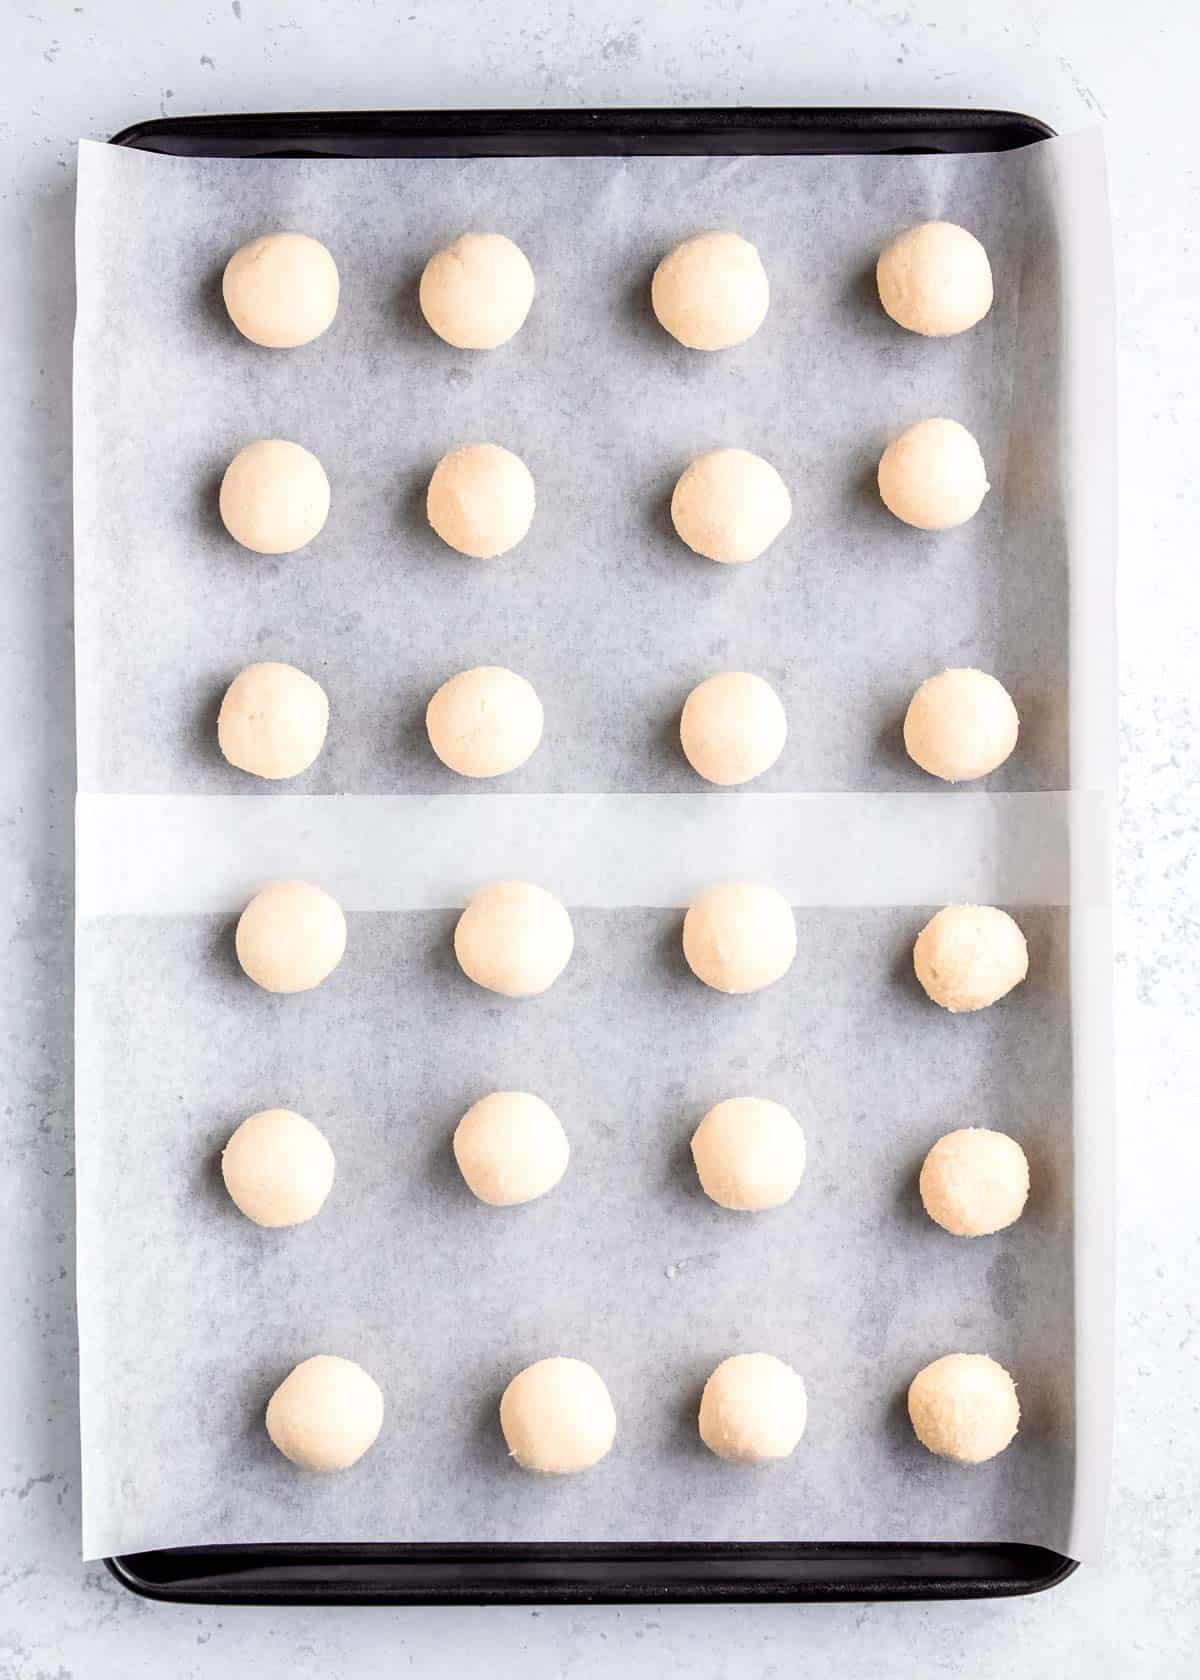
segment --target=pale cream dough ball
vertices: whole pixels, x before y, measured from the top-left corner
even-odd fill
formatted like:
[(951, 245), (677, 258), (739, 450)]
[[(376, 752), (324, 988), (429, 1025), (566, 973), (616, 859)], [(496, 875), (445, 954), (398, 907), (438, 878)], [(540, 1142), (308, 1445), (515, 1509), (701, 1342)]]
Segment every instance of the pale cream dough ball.
[(240, 545), (258, 554), (277, 555), (298, 551), (315, 538), (324, 527), (330, 507), (330, 486), (323, 468), (315, 456), (295, 442), (273, 439), (254, 442), (242, 449), (227, 467), (219, 491), (219, 510), (227, 531)]
[(514, 548), (528, 533), (535, 511), (535, 486), (528, 468), (516, 455), (499, 445), (484, 443), (465, 446), (446, 455), (437, 464), (427, 491), (427, 515), (430, 525), (448, 546), (465, 555), (481, 559), (494, 558)]
[(268, 884), (250, 900), (237, 923), (236, 952), (241, 966), (249, 978), (268, 992), (290, 994), (318, 987), (339, 964), (345, 951), (347, 929), (344, 915), (337, 901), (320, 887), (301, 881), (282, 881)]
[(764, 1098), (731, 1098), (717, 1104), (705, 1114), (691, 1141), (691, 1151), (701, 1184), (709, 1199), (732, 1211), (758, 1211), (779, 1207), (792, 1198), (803, 1176), (807, 1159), (804, 1132), (785, 1106)]
[(787, 900), (773, 888), (759, 883), (727, 883), (705, 890), (686, 912), (683, 928), (683, 951), (689, 966), (698, 979), (714, 989), (731, 995), (758, 991), (780, 979), (791, 966), (796, 950), (795, 919)]
[(699, 1413), (699, 1431), (706, 1446), (719, 1457), (735, 1463), (758, 1465), (790, 1456), (804, 1433), (807, 1419), (807, 1395), (802, 1377), (783, 1361), (768, 1353), (756, 1353), (731, 1356), (715, 1368), (704, 1386)]
[(286, 1109), (271, 1109), (251, 1115), (238, 1126), (227, 1143), (221, 1157), (222, 1176), (229, 1195), (241, 1212), (259, 1226), (274, 1228), (297, 1225), (312, 1219), (321, 1209), (333, 1185), (335, 1166), (334, 1153), (320, 1130), (302, 1115)]
[(742, 564), (761, 556), (782, 532), (791, 518), (791, 498), (777, 470), (763, 459), (743, 449), (725, 447), (695, 459), (678, 479), (671, 500), (671, 517), (678, 536), (694, 552), (717, 563)]
[(501, 1428), (511, 1456), (525, 1469), (546, 1474), (567, 1474), (589, 1469), (607, 1454), (615, 1439), (616, 1415), (607, 1387), (597, 1371), (585, 1362), (569, 1357), (549, 1357), (524, 1368), (506, 1387), (500, 1403)]
[(383, 1424), (384, 1402), (380, 1388), (365, 1370), (351, 1360), (331, 1355), (317, 1355), (299, 1363), (272, 1394), (266, 1410), (266, 1425), (271, 1441), (285, 1457), (301, 1468), (324, 1472), (346, 1469), (360, 1459), (374, 1443)]
[(223, 299), (232, 322), (247, 339), (263, 347), (290, 348), (305, 345), (322, 335), (335, 319), (339, 298), (339, 275), (333, 256), (320, 241), (303, 234), (285, 232), (261, 236), (240, 247), (227, 262), (222, 281)]
[(515, 1206), (542, 1197), (558, 1183), (567, 1169), (570, 1151), (565, 1131), (553, 1110), (543, 1100), (528, 1092), (494, 1092), (473, 1104), (460, 1121), (453, 1136), (454, 1156), (467, 1186), (478, 1199), (492, 1206)]
[(704, 779), (720, 786), (734, 786), (750, 781), (770, 768), (778, 760), (787, 739), (787, 718), (782, 704), (771, 685), (753, 673), (730, 671), (711, 676), (691, 691), (684, 705), (679, 726), (682, 749), (692, 768)]
[(962, 227), (946, 221), (931, 221), (906, 230), (886, 245), (877, 262), (876, 276), (880, 300), (887, 314), (900, 326), (924, 336), (950, 336), (970, 329), (989, 312), (993, 299), (993, 279), (986, 251), (977, 238)]
[(953, 905), (938, 911), (920, 932), (914, 945), (913, 960), (917, 977), (930, 999), (952, 1013), (977, 1011), (995, 1003), (1025, 979), (1028, 969), (1027, 945), (1019, 926), (1006, 912), (991, 906)]
[(420, 307), (427, 323), (440, 338), (458, 349), (491, 350), (511, 339), (523, 325), (535, 296), (534, 271), (520, 248), (506, 236), (493, 233), (465, 233), (430, 258), (422, 274), (419, 290)]
[(464, 974), (481, 987), (515, 999), (542, 994), (559, 978), (573, 953), (574, 937), (570, 917), (560, 901), (541, 887), (521, 881), (492, 884), (473, 895), (459, 919), (454, 934), (455, 955)]
[(929, 1217), (951, 1235), (977, 1237), (995, 1233), (1013, 1224), (1023, 1212), (1029, 1189), (1029, 1169), (1025, 1153), (1015, 1139), (1002, 1132), (981, 1128), (961, 1128), (941, 1137), (927, 1153), (920, 1174), (919, 1186), (922, 1202)]
[(652, 306), (659, 323), (680, 343), (694, 350), (713, 351), (740, 345), (754, 335), (765, 318), (769, 304), (769, 282), (756, 247), (740, 236), (728, 231), (706, 231), (685, 240), (660, 261), (652, 279)]
[(976, 514), (990, 486), (980, 448), (971, 433), (957, 421), (933, 417), (912, 425), (886, 447), (878, 468), (878, 488), (885, 505), (899, 520), (922, 530), (935, 531), (961, 526)]
[(978, 1464), (997, 1456), (1017, 1434), (1020, 1412), (1015, 1385), (1006, 1369), (986, 1355), (957, 1353), (945, 1356), (924, 1367), (914, 1378), (908, 1390), (908, 1411), (916, 1437), (929, 1451), (962, 1464)]
[(231, 765), (261, 778), (274, 780), (292, 778), (310, 767), (321, 752), (327, 732), (329, 705), (324, 689), (303, 671), (286, 663), (266, 662), (253, 664), (243, 669), (226, 690), (218, 716), (218, 741), (222, 754)]
[(905, 748), (914, 762), (928, 773), (951, 783), (985, 776), (1005, 762), (1016, 746), (1020, 723), (1014, 703), (1003, 685), (988, 673), (970, 668), (955, 668), (926, 679), (915, 692), (906, 713), (903, 729)]
[(450, 769), (467, 778), (490, 778), (506, 774), (524, 764), (538, 747), (542, 737), (544, 718), (542, 703), (532, 685), (519, 674), (500, 666), (482, 666), (458, 673), (437, 689), (426, 710), (426, 727), (430, 743), (438, 758)]

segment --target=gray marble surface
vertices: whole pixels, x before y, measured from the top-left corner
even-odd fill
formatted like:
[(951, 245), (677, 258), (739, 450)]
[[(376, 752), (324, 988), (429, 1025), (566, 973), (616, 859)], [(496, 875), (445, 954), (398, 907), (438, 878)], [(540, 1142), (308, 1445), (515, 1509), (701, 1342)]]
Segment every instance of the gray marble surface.
[[(805, 1664), (829, 1675), (1000, 1674), (1184, 1677), (1200, 1665), (1200, 1437), (1200, 1324), (1193, 1298), (1197, 1250), (1196, 928), (1200, 921), (1196, 569), (1200, 250), (1193, 77), (1200, 36), (1194, 0), (1006, 0), (987, 16), (956, 1), (788, 0), (600, 0), (586, 8), (508, 0), (400, 0), (397, 5), (250, 0), (146, 7), (133, 0), (17, 0), (5, 10), (0, 181), (0, 383), (6, 462), (0, 505), (0, 629), (11, 745), (0, 761), (3, 886), (10, 942), (0, 981), (3, 1028), (0, 1242), (5, 1364), (0, 1391), (0, 1676), (22, 1680), (162, 1676), (442, 1673), (771, 1675)], [(412, 105), (742, 102), (1011, 105), (1066, 129), (1107, 119), (1120, 303), (1123, 792), (1118, 870), (1119, 1254), (1116, 1464), (1108, 1556), (1053, 1593), (1030, 1601), (956, 1606), (226, 1612), (155, 1607), (125, 1596), (99, 1567), (79, 1564), (71, 1123), (71, 798), (73, 793), (69, 416), (74, 142), (157, 112)]]

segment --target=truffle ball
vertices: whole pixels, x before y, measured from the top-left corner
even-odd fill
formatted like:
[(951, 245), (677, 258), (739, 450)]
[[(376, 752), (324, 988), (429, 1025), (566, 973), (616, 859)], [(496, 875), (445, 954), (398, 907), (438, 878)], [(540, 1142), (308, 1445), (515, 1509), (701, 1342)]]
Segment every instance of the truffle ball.
[(573, 952), (574, 936), (569, 914), (560, 902), (543, 888), (525, 882), (506, 882), (487, 886), (472, 897), (457, 922), (454, 938), (455, 955), (465, 975), (483, 988), (514, 998), (543, 994), (563, 972)]
[(1005, 1133), (982, 1128), (961, 1128), (941, 1137), (927, 1153), (921, 1170), (919, 1185), (922, 1202), (931, 1219), (955, 1236), (976, 1237), (995, 1233), (1013, 1224), (1023, 1212), (1029, 1189), (1029, 1167), (1022, 1147)]
[(759, 557), (781, 533), (791, 517), (791, 498), (779, 474), (767, 461), (743, 449), (728, 448), (713, 451), (694, 460), (679, 478), (672, 495), (671, 510), (673, 524), (682, 541), (697, 554), (720, 563), (741, 564)]
[(996, 1002), (1025, 979), (1028, 969), (1027, 943), (1017, 923), (1005, 911), (989, 906), (955, 905), (939, 910), (918, 934), (913, 953), (916, 976), (931, 1000), (953, 1013), (978, 1011)]
[(932, 418), (918, 422), (899, 435), (886, 448), (878, 466), (878, 488), (885, 505), (898, 519), (916, 528), (932, 531), (959, 526), (975, 516), (989, 487), (982, 455), (975, 439), (965, 427), (950, 418)]
[(309, 343), (325, 332), (335, 317), (339, 299), (339, 275), (333, 257), (322, 243), (308, 235), (285, 232), (261, 236), (240, 247), (230, 258), (223, 273), (222, 289), (226, 308), (233, 323), (248, 340), (268, 348), (294, 348)]
[(440, 338), (454, 347), (472, 350), (492, 350), (512, 338), (525, 321), (535, 295), (534, 273), (522, 250), (509, 238), (497, 233), (465, 233), (430, 258), (422, 274), (419, 290), (420, 305), (427, 323)]
[(728, 883), (709, 888), (698, 897), (686, 913), (683, 928), (683, 950), (689, 966), (698, 979), (718, 991), (733, 994), (758, 991), (780, 979), (791, 966), (796, 950), (795, 920), (789, 902), (772, 887), (756, 883)]
[(763, 322), (769, 305), (769, 283), (756, 247), (737, 234), (723, 231), (706, 231), (685, 240), (659, 262), (652, 280), (652, 304), (656, 317), (665, 330), (685, 346), (706, 352), (737, 346), (752, 337)]
[(804, 1432), (807, 1418), (807, 1398), (803, 1378), (782, 1360), (764, 1352), (727, 1357), (710, 1375), (703, 1390), (699, 1414), (699, 1431), (704, 1442), (715, 1455), (732, 1462), (755, 1465), (790, 1457)]
[(802, 1178), (807, 1160), (804, 1132), (789, 1111), (780, 1104), (765, 1098), (729, 1098), (707, 1111), (691, 1140), (691, 1151), (702, 1187), (710, 1200), (732, 1211), (757, 1211), (779, 1207), (791, 1199)]
[(218, 715), (218, 741), (222, 754), (231, 765), (264, 779), (288, 779), (305, 771), (320, 754), (327, 732), (329, 702), (321, 685), (302, 671), (286, 663), (266, 662), (253, 664), (243, 669), (226, 690)]
[(320, 1471), (344, 1470), (356, 1462), (374, 1443), (382, 1426), (384, 1406), (381, 1390), (367, 1372), (351, 1360), (331, 1355), (317, 1355), (299, 1363), (272, 1394), (266, 1410), (266, 1428), (272, 1441), (282, 1454), (299, 1467)]
[(534, 687), (523, 677), (503, 667), (483, 666), (458, 673), (437, 689), (426, 710), (426, 727), (431, 746), (440, 760), (450, 769), (468, 778), (490, 778), (505, 774), (525, 763), (539, 746), (543, 729), (543, 708)]
[(985, 1355), (957, 1353), (945, 1356), (924, 1367), (914, 1378), (908, 1390), (908, 1411), (916, 1437), (929, 1451), (962, 1464), (979, 1464), (1001, 1453), (1017, 1433), (1020, 1411), (1014, 1382), (1004, 1367)]
[(537, 1096), (523, 1092), (493, 1092), (472, 1105), (459, 1122), (452, 1141), (455, 1158), (465, 1182), (478, 1199), (492, 1206), (514, 1206), (537, 1199), (553, 1188), (564, 1175), (570, 1154), (568, 1139), (554, 1111)]
[(902, 327), (924, 336), (949, 336), (968, 330), (987, 314), (993, 302), (993, 279), (986, 251), (978, 239), (962, 227), (947, 221), (931, 221), (904, 231), (887, 245), (878, 259), (876, 274), (880, 300), (887, 314)]
[(601, 1460), (609, 1451), (615, 1438), (616, 1414), (604, 1380), (588, 1363), (572, 1358), (552, 1356), (527, 1367), (510, 1381), (500, 1402), (500, 1424), (511, 1456), (525, 1469), (548, 1474), (566, 1474), (586, 1470)]
[(328, 518), (331, 487), (318, 459), (297, 443), (272, 438), (255, 442), (242, 449), (227, 466), (219, 491), (219, 512), (228, 532), (239, 544), (257, 554), (276, 555), (298, 551), (318, 535)]
[(515, 454), (493, 443), (467, 445), (444, 456), (436, 467), (427, 491), (427, 515), (431, 526), (446, 544), (460, 553), (478, 559), (494, 558), (514, 548), (528, 533), (535, 511), (535, 486), (528, 468)]
[(301, 881), (272, 882), (255, 895), (243, 911), (236, 928), (236, 952), (245, 974), (263, 989), (276, 993), (298, 993), (318, 986), (340, 964), (346, 945), (346, 921), (340, 906), (332, 896), (317, 886)]
[(948, 669), (925, 680), (914, 693), (906, 713), (903, 731), (906, 750), (915, 763), (932, 775), (949, 782), (977, 779), (993, 771), (1009, 757), (1017, 743), (1019, 724), (1017, 711), (1008, 693), (997, 679), (975, 668)]
[(734, 786), (750, 781), (771, 767), (781, 755), (788, 734), (785, 710), (773, 688), (763, 678), (748, 672), (728, 671), (710, 677), (691, 691), (683, 708), (680, 724), (681, 746), (692, 768), (707, 781), (722, 786)]
[(320, 1130), (304, 1117), (287, 1109), (271, 1109), (251, 1115), (238, 1126), (226, 1145), (221, 1158), (222, 1179), (233, 1202), (246, 1217), (260, 1226), (273, 1228), (291, 1226), (309, 1221), (320, 1211), (332, 1187), (335, 1168), (334, 1153)]

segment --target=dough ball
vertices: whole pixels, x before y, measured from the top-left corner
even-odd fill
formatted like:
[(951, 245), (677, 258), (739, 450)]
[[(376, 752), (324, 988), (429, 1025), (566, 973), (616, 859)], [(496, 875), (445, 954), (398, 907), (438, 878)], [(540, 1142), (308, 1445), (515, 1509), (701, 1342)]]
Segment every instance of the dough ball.
[(948, 336), (968, 330), (987, 314), (993, 302), (992, 272), (984, 246), (969, 232), (954, 223), (933, 220), (903, 232), (887, 245), (878, 259), (876, 274), (880, 300), (887, 314), (900, 326), (926, 336)]
[(963, 1128), (942, 1136), (928, 1152), (920, 1173), (920, 1195), (927, 1214), (946, 1231), (957, 1236), (976, 1237), (995, 1233), (1013, 1224), (1022, 1214), (1029, 1191), (1029, 1168), (1023, 1149), (1014, 1139), (1001, 1132), (980, 1128)]
[(251, 1115), (237, 1127), (224, 1149), (221, 1160), (222, 1177), (230, 1197), (245, 1216), (260, 1226), (274, 1228), (302, 1224), (318, 1214), (332, 1187), (335, 1168), (334, 1153), (320, 1130), (304, 1117), (287, 1109), (271, 1109)]
[(434, 752), (447, 767), (463, 776), (475, 778), (497, 777), (516, 769), (530, 758), (542, 739), (544, 713), (537, 693), (526, 679), (504, 667), (482, 666), (458, 673), (439, 688), (429, 702), (426, 713), (427, 732)]
[(329, 712), (328, 698), (320, 685), (305, 673), (286, 663), (255, 663), (243, 669), (226, 690), (218, 716), (218, 739), (221, 751), (231, 765), (262, 778), (274, 780), (294, 777), (308, 768), (320, 754), (326, 735)]
[(693, 973), (708, 986), (725, 993), (735, 994), (759, 991), (782, 977), (789, 970), (796, 952), (796, 931), (793, 913), (785, 898), (771, 887), (755, 883), (728, 883), (706, 889), (686, 912), (683, 928), (683, 951)]
[(496, 444), (473, 444), (449, 453), (438, 462), (427, 491), (427, 516), (432, 527), (447, 545), (462, 554), (481, 559), (498, 557), (520, 543), (529, 530), (535, 510), (535, 484), (527, 467), (516, 455)]
[(325, 245), (310, 236), (294, 233), (277, 233), (257, 238), (237, 249), (225, 267), (221, 289), (231, 321), (246, 338), (259, 345), (272, 348), (290, 348), (307, 344), (322, 335), (335, 319), (339, 298), (339, 274), (333, 258)]
[(256, 441), (240, 451), (227, 468), (220, 487), (219, 504), (221, 517), (230, 535), (244, 547), (259, 554), (276, 555), (298, 551), (317, 536), (328, 519), (331, 487), (318, 458), (296, 443), (276, 439)]
[(791, 518), (790, 494), (776, 470), (762, 458), (742, 449), (720, 449), (699, 457), (687, 467), (674, 488), (671, 505), (672, 522), (679, 537), (693, 552), (720, 563), (744, 563), (759, 557), (781, 533)]
[(691, 1141), (691, 1151), (705, 1195), (722, 1207), (736, 1211), (758, 1211), (781, 1206), (795, 1194), (807, 1164), (804, 1132), (788, 1110), (776, 1102), (760, 1098), (732, 1098), (719, 1103), (704, 1116)]
[(703, 1391), (699, 1414), (699, 1431), (706, 1446), (718, 1456), (732, 1462), (755, 1465), (790, 1456), (804, 1433), (807, 1417), (807, 1398), (803, 1379), (783, 1361), (768, 1353), (753, 1353), (728, 1357), (710, 1374)]
[(553, 895), (538, 886), (521, 882), (506, 882), (488, 886), (473, 896), (459, 918), (454, 935), (455, 955), (464, 973), (481, 987), (515, 998), (538, 995), (546, 991), (562, 973), (573, 952), (573, 928), (567, 911)]
[(346, 920), (336, 900), (321, 888), (301, 881), (284, 881), (268, 884), (250, 900), (237, 923), (236, 948), (239, 961), (247, 976), (264, 989), (276, 993), (295, 993), (315, 988), (339, 965), (346, 946)]
[(948, 669), (923, 681), (914, 694), (904, 719), (904, 743), (910, 758), (928, 773), (951, 783), (983, 777), (1006, 761), (1016, 745), (1019, 727), (1018, 713), (1007, 691), (997, 679), (975, 668)]
[(975, 515), (990, 487), (979, 446), (969, 431), (956, 421), (934, 417), (911, 426), (887, 446), (878, 466), (878, 488), (883, 501), (897, 519), (922, 530), (942, 530), (963, 524)]
[(944, 1356), (919, 1371), (908, 1389), (908, 1411), (916, 1437), (929, 1451), (962, 1464), (977, 1464), (992, 1458), (1004, 1449), (1017, 1433), (1020, 1411), (1014, 1382), (1006, 1369), (985, 1355), (957, 1353)]
[(500, 1403), (500, 1425), (511, 1456), (525, 1469), (550, 1474), (565, 1474), (589, 1469), (608, 1453), (615, 1437), (616, 1415), (604, 1381), (588, 1363), (572, 1358), (551, 1356), (525, 1368), (508, 1384)]
[(331, 1355), (317, 1355), (299, 1363), (272, 1394), (266, 1410), (266, 1428), (273, 1443), (291, 1462), (303, 1468), (324, 1471), (342, 1470), (354, 1464), (374, 1443), (382, 1426), (384, 1406), (381, 1390), (367, 1372), (351, 1360)]
[(681, 746), (692, 768), (707, 781), (724, 786), (739, 785), (757, 777), (772, 766), (780, 756), (787, 737), (787, 718), (778, 696), (767, 682), (752, 673), (729, 671), (712, 676), (693, 689), (685, 702), (680, 723)]
[(419, 287), (420, 306), (427, 323), (440, 338), (459, 349), (490, 350), (510, 340), (525, 322), (535, 294), (534, 272), (521, 249), (506, 236), (492, 233), (466, 233), (430, 258), (423, 272)]
[(956, 905), (939, 910), (920, 932), (914, 945), (914, 965), (917, 977), (930, 999), (953, 1013), (977, 1011), (995, 1003), (1025, 979), (1029, 967), (1026, 941), (1017, 923), (1004, 911), (988, 906)]
[(685, 240), (659, 262), (652, 280), (652, 307), (661, 326), (684, 346), (711, 352), (737, 345), (751, 338), (763, 322), (769, 306), (769, 284), (757, 248), (733, 232), (707, 231)]
[(564, 1175), (570, 1155), (568, 1139), (554, 1111), (537, 1096), (522, 1092), (494, 1092), (474, 1104), (460, 1120), (453, 1139), (454, 1157), (469, 1188), (478, 1199), (492, 1206), (514, 1206), (537, 1199), (553, 1188)]

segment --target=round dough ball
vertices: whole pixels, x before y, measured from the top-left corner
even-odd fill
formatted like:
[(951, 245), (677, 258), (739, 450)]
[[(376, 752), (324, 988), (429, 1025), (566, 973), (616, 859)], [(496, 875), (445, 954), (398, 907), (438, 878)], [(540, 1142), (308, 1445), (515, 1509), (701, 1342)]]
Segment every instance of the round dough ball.
[(706, 679), (690, 692), (681, 714), (680, 733), (682, 749), (693, 769), (708, 782), (723, 786), (735, 786), (750, 781), (771, 767), (780, 756), (787, 738), (787, 718), (777, 694), (767, 682), (753, 673), (730, 671)]
[(984, 246), (971, 233), (954, 223), (933, 220), (907, 230), (891, 241), (879, 256), (876, 272), (879, 297), (886, 312), (898, 325), (925, 336), (948, 336), (970, 329), (988, 313), (993, 301), (993, 276)]
[(885, 505), (898, 519), (921, 530), (942, 530), (963, 524), (974, 516), (990, 488), (980, 448), (971, 433), (957, 421), (933, 417), (912, 425), (886, 447), (878, 468), (878, 488)]
[(607, 1387), (595, 1369), (583, 1361), (566, 1357), (548, 1357), (525, 1368), (507, 1385), (500, 1403), (501, 1428), (511, 1456), (525, 1469), (550, 1474), (567, 1474), (588, 1469), (606, 1456), (615, 1439), (616, 1415)]
[(504, 554), (520, 543), (529, 530), (535, 511), (535, 486), (528, 468), (516, 455), (496, 444), (473, 444), (454, 451), (440, 459), (427, 490), (427, 515), (432, 528), (453, 550), (473, 558), (488, 559)]
[(236, 932), (236, 952), (246, 976), (269, 992), (289, 994), (309, 990), (319, 985), (340, 963), (346, 946), (346, 921), (338, 902), (321, 888), (302, 881), (271, 882), (253, 897), (240, 916)]
[(565, 1173), (570, 1153), (568, 1139), (554, 1111), (537, 1096), (522, 1092), (494, 1092), (475, 1103), (460, 1120), (453, 1138), (454, 1156), (465, 1181), (476, 1198), (492, 1206), (514, 1206), (537, 1199), (552, 1189)]
[(903, 733), (906, 750), (915, 763), (935, 777), (951, 782), (978, 779), (1004, 763), (1016, 745), (1019, 728), (1018, 713), (1005, 687), (991, 675), (972, 668), (949, 669), (924, 681), (914, 693), (905, 717)]
[(791, 518), (791, 498), (775, 467), (749, 451), (731, 448), (715, 450), (694, 460), (679, 478), (671, 499), (671, 517), (678, 536), (694, 553), (721, 563), (741, 564), (759, 557), (781, 533)]
[(465, 777), (488, 778), (503, 775), (526, 763), (542, 739), (544, 716), (542, 705), (531, 683), (511, 670), (495, 666), (482, 666), (458, 673), (437, 689), (426, 710), (426, 726), (431, 746), (440, 760), (450, 769)]
[(919, 1185), (922, 1202), (931, 1219), (949, 1233), (967, 1238), (993, 1234), (1013, 1224), (1023, 1212), (1029, 1189), (1029, 1167), (1022, 1147), (1005, 1133), (982, 1128), (962, 1128), (941, 1137), (928, 1152), (921, 1169)]
[(804, 1433), (807, 1417), (807, 1397), (803, 1379), (783, 1361), (768, 1353), (734, 1355), (717, 1366), (705, 1383), (699, 1411), (699, 1430), (704, 1443), (715, 1455), (732, 1462), (755, 1465), (789, 1457)]
[(691, 1141), (691, 1150), (702, 1187), (710, 1200), (732, 1211), (758, 1211), (782, 1206), (793, 1196), (804, 1174), (807, 1150), (802, 1129), (786, 1107), (763, 1098), (732, 1098), (717, 1104), (704, 1116)]
[(1017, 1433), (1020, 1412), (1014, 1381), (1002, 1366), (985, 1355), (957, 1353), (945, 1356), (924, 1367), (914, 1378), (908, 1390), (908, 1412), (917, 1439), (932, 1452), (961, 1464), (979, 1464), (1001, 1453)]
[(244, 547), (259, 554), (276, 555), (298, 551), (317, 536), (326, 522), (330, 504), (330, 485), (318, 459), (297, 443), (275, 439), (257, 441), (240, 450), (226, 470), (219, 490), (220, 516), (230, 535)]
[(339, 298), (339, 274), (332, 255), (322, 243), (306, 234), (278, 233), (257, 238), (240, 247), (227, 262), (222, 281), (223, 299), (232, 322), (245, 337), (258, 345), (273, 348), (290, 348), (307, 344), (322, 335), (335, 319)]
[(428, 325), (442, 340), (459, 349), (490, 350), (510, 340), (525, 322), (535, 294), (534, 273), (522, 250), (506, 236), (492, 233), (466, 233), (430, 258), (423, 272), (419, 289), (420, 307)]
[(457, 922), (454, 938), (455, 955), (464, 973), (479, 986), (516, 999), (544, 993), (562, 973), (572, 955), (574, 940), (572, 925), (566, 909), (552, 894), (533, 884), (506, 881), (486, 887), (472, 897)]
[(333, 1355), (317, 1355), (299, 1363), (272, 1394), (266, 1410), (266, 1427), (273, 1444), (293, 1463), (308, 1470), (331, 1471), (349, 1468), (372, 1446), (382, 1426), (384, 1407), (382, 1392), (369, 1374), (353, 1361)]
[(789, 970), (796, 952), (796, 926), (790, 905), (774, 888), (757, 883), (728, 883), (709, 888), (698, 897), (686, 913), (683, 928), (683, 951), (686, 959), (695, 976), (713, 989), (734, 995), (761, 990), (781, 978)]
[(1019, 926), (1005, 911), (989, 906), (957, 905), (941, 909), (922, 929), (914, 945), (914, 966), (917, 977), (930, 999), (953, 1013), (978, 1011), (996, 1002), (1025, 979), (1028, 969), (1027, 945)]
[(740, 236), (732, 232), (706, 231), (685, 240), (659, 262), (652, 280), (652, 307), (661, 326), (682, 344), (695, 350), (712, 351), (737, 346), (752, 337), (764, 321), (769, 305), (769, 283), (756, 247)]
[(257, 1225), (273, 1228), (297, 1225), (312, 1219), (321, 1209), (334, 1183), (335, 1154), (320, 1130), (307, 1119), (288, 1109), (271, 1109), (251, 1115), (238, 1126), (225, 1146), (220, 1163), (226, 1189), (239, 1210)]
[(304, 672), (286, 663), (267, 662), (253, 664), (243, 669), (226, 690), (218, 716), (218, 743), (227, 762), (251, 774), (272, 780), (292, 778), (307, 769), (320, 754), (326, 735), (329, 712), (328, 698), (321, 686)]

